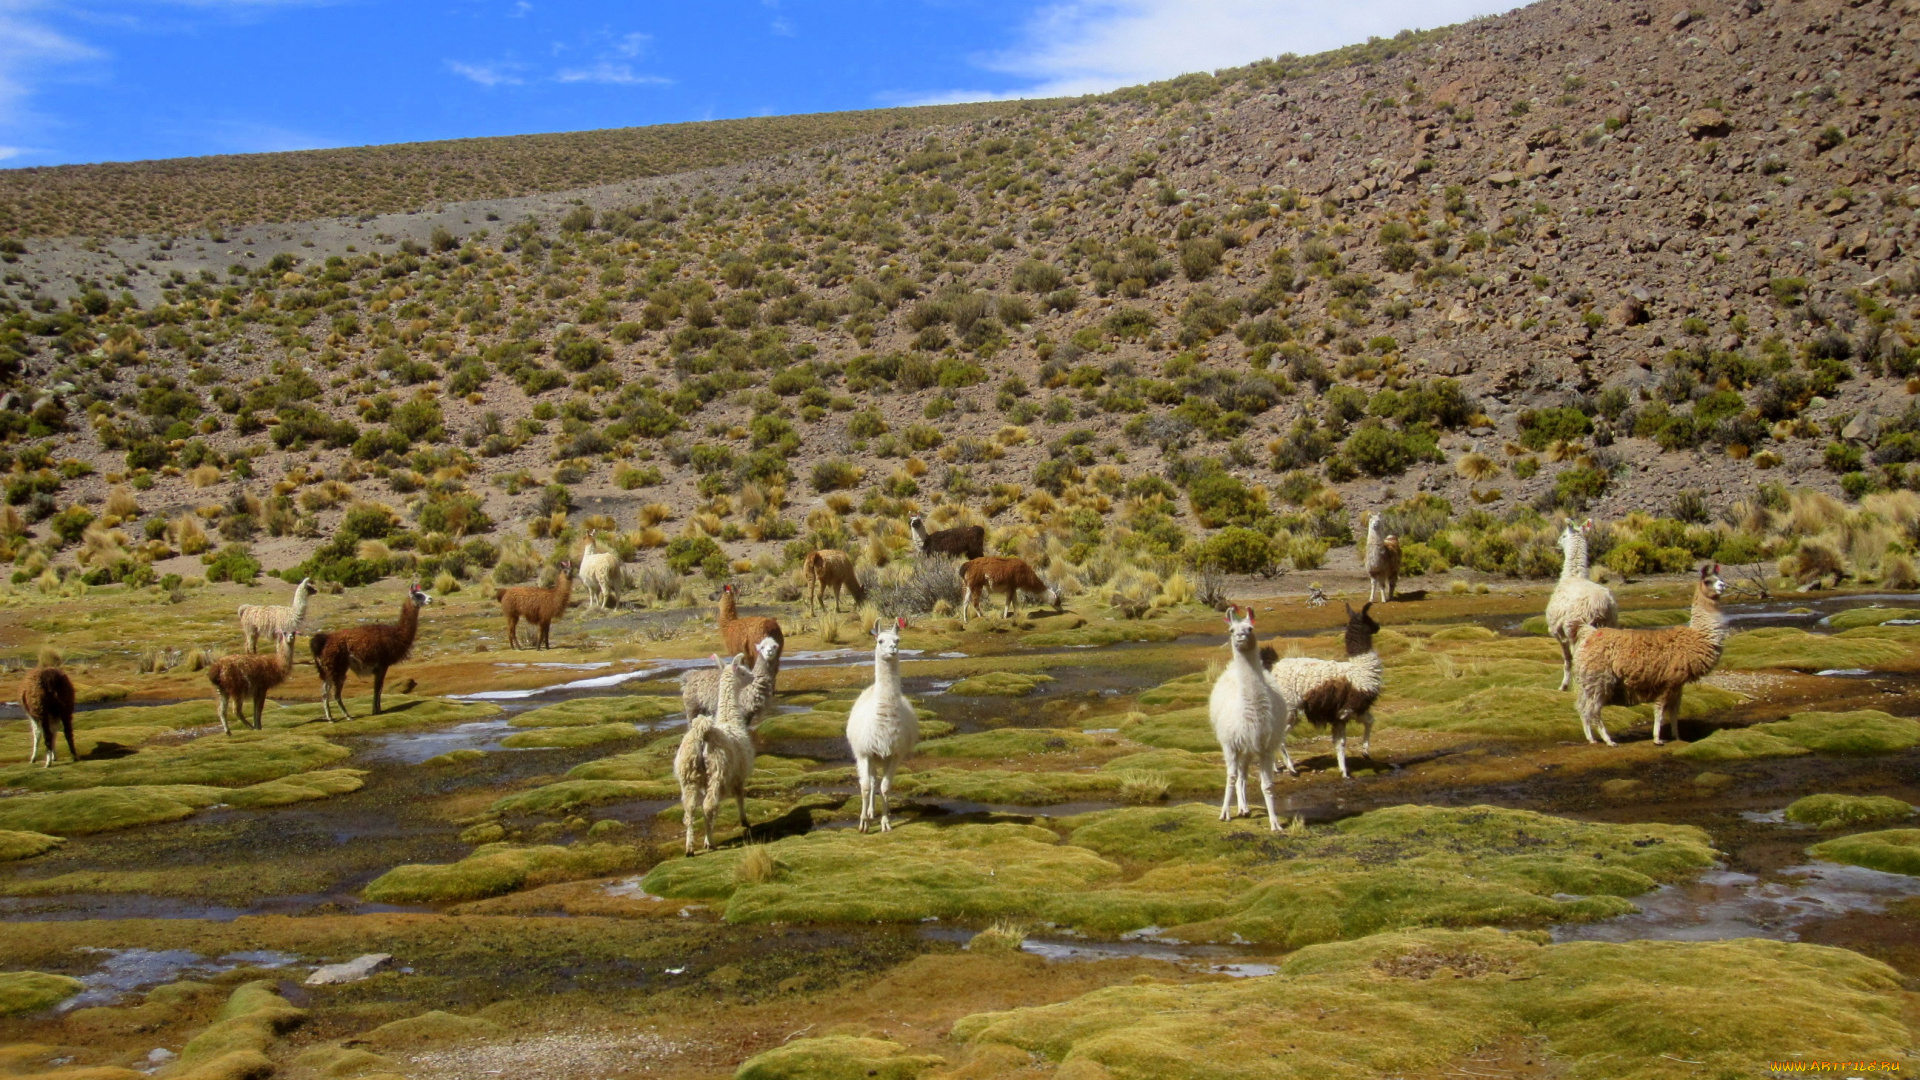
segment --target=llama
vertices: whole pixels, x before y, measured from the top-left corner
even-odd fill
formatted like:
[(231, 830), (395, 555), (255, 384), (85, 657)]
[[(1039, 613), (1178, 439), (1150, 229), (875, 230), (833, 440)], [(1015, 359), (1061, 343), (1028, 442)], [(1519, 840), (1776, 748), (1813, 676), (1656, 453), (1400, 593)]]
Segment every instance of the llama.
[(618, 607), (621, 590), (626, 582), (621, 558), (618, 552), (610, 548), (602, 550), (597, 541), (597, 536), (590, 535), (583, 550), (580, 565), (580, 579), (588, 589), (588, 606), (612, 610)]
[(554, 587), (518, 586), (498, 590), (494, 596), (506, 618), (510, 648), (518, 649), (517, 628), (522, 617), (539, 630), (533, 648), (548, 649), (551, 622), (564, 614), (570, 600), (573, 582), (571, 559), (562, 559), (558, 579)]
[(969, 609), (979, 610), (984, 616), (983, 601), (991, 593), (998, 593), (1004, 596), (1003, 618), (1010, 617), (1016, 597), (1021, 593), (1043, 596), (1057, 611), (1062, 605), (1062, 590), (1048, 585), (1026, 562), (1017, 558), (996, 556), (972, 559), (961, 566), (960, 571), (964, 588), (961, 618), (964, 624)]
[[(1267, 679), (1274, 691), (1295, 708), (1292, 716), (1281, 732), (1280, 751), (1289, 773), (1296, 772), (1286, 746), (1291, 728), (1302, 719), (1316, 726), (1329, 726), (1332, 732), (1338, 766), (1343, 779), (1349, 777), (1346, 755), (1347, 724), (1356, 719), (1364, 723), (1363, 755), (1371, 758), (1370, 741), (1374, 719), (1371, 709), (1382, 690), (1382, 662), (1372, 643), (1381, 626), (1370, 615), (1371, 601), (1357, 611), (1346, 605), (1348, 620), (1345, 635), (1346, 661), (1335, 661), (1306, 657), (1274, 659), (1268, 664)], [(1272, 654), (1263, 651), (1263, 661)]]
[(54, 730), (57, 721), (63, 731), (72, 759), (78, 762), (78, 755), (73, 736), (73, 719), (76, 700), (76, 693), (70, 677), (59, 668), (42, 666), (27, 671), (19, 689), (20, 702), (28, 718), (32, 741), (27, 761), (31, 764), (39, 755), (39, 748), (43, 736), (46, 747), (45, 767), (51, 767), (56, 757)]
[[(751, 681), (741, 686), (737, 692), (741, 716), (749, 728), (761, 719), (772, 700), (782, 644), (770, 637), (763, 637), (757, 646)], [(716, 670), (703, 668), (687, 672), (682, 678), (683, 711), (690, 725), (697, 717), (715, 715), (717, 706), (718, 682)]]
[(898, 618), (892, 626), (879, 619), (868, 633), (875, 638), (875, 681), (860, 693), (848, 715), (846, 735), (857, 770), (861, 801), (859, 831), (868, 832), (873, 819), (877, 796), (880, 832), (891, 831), (888, 797), (895, 768), (913, 754), (918, 738), (918, 720), (913, 704), (902, 694), (900, 668), (900, 635), (907, 625), (904, 618)]
[(1569, 689), (1573, 675), (1574, 641), (1582, 629), (1596, 627), (1617, 628), (1619, 616), (1616, 600), (1607, 588), (1588, 579), (1589, 565), (1587, 535), (1593, 525), (1589, 519), (1577, 527), (1569, 520), (1557, 541), (1563, 554), (1563, 565), (1560, 577), (1546, 608), (1547, 627), (1551, 636), (1559, 643), (1563, 656), (1563, 678), (1559, 688), (1563, 692)]
[(1377, 593), (1380, 601), (1391, 601), (1394, 597), (1402, 559), (1401, 547), (1396, 535), (1390, 534), (1382, 535), (1381, 514), (1375, 513), (1369, 516), (1367, 529), (1366, 570), (1369, 577), (1369, 603), (1374, 601)]
[(276, 646), (273, 655), (234, 654), (218, 658), (208, 669), (208, 676), (218, 695), (218, 714), (225, 734), (232, 735), (228, 717), (229, 706), (244, 729), (247, 725), (245, 703), (250, 697), (254, 710), (253, 729), (262, 729), (264, 702), (269, 691), (285, 681), (292, 669), (295, 633), (285, 630), (275, 635)]
[(910, 518), (910, 528), (923, 554), (937, 554), (960, 557), (966, 559), (978, 559), (984, 555), (985, 529), (979, 525), (960, 526), (929, 533), (922, 516), (917, 514)]
[(310, 647), (322, 684), (323, 716), (333, 722), (328, 702), (329, 694), (346, 719), (353, 719), (344, 704), (342, 693), (347, 671), (373, 680), (372, 715), (381, 713), (381, 694), (388, 669), (408, 657), (417, 633), (419, 608), (431, 603), (431, 598), (413, 583), (401, 605), (397, 624), (365, 624), (336, 631), (315, 633), (310, 638)]
[(302, 631), (309, 598), (318, 591), (311, 578), (304, 578), (295, 588), (291, 606), (255, 605), (241, 605), (237, 610), (248, 654), (256, 653), (258, 640), (264, 635), (271, 641), (281, 633), (296, 634)]
[(1703, 564), (1695, 592), (1689, 625), (1654, 629), (1576, 627), (1573, 676), (1577, 687), (1577, 707), (1588, 742), (1594, 742), (1595, 730), (1607, 745), (1615, 745), (1603, 721), (1602, 708), (1608, 705), (1654, 704), (1653, 743), (1662, 744), (1662, 721), (1671, 718), (1676, 738), (1684, 687), (1710, 673), (1719, 663), (1729, 629), (1719, 602), (1727, 587), (1716, 564)]
[[(729, 582), (722, 587), (717, 616), (718, 627), (729, 655), (754, 655), (762, 638), (770, 638), (784, 648), (784, 635), (777, 620), (769, 617), (752, 616), (744, 617), (738, 615), (736, 591)], [(773, 662), (773, 672), (778, 673), (779, 659), (777, 653)]]
[(830, 589), (835, 599), (835, 614), (840, 612), (840, 597), (843, 589), (850, 594), (856, 607), (864, 602), (865, 590), (858, 580), (853, 559), (846, 552), (836, 549), (820, 549), (809, 553), (804, 560), (804, 571), (810, 615), (815, 611), (816, 593), (820, 609), (824, 610), (824, 597)]
[(1252, 608), (1242, 620), (1236, 604), (1227, 611), (1228, 644), (1233, 657), (1212, 688), (1209, 703), (1210, 722), (1226, 763), (1226, 778), (1219, 820), (1230, 821), (1232, 803), (1237, 793), (1239, 816), (1249, 816), (1245, 784), (1249, 770), (1257, 770), (1271, 830), (1281, 829), (1273, 798), (1274, 757), (1291, 717), (1291, 706), (1269, 685), (1261, 666)]
[(755, 755), (751, 737), (737, 695), (742, 679), (741, 656), (723, 660), (714, 655), (718, 709), (712, 717), (691, 718), (674, 760), (674, 774), (681, 790), (686, 854), (694, 855), (694, 819), (696, 806), (701, 810), (705, 850), (712, 850), (712, 822), (723, 799), (730, 794), (736, 801), (743, 835), (751, 836), (744, 793), (754, 767)]

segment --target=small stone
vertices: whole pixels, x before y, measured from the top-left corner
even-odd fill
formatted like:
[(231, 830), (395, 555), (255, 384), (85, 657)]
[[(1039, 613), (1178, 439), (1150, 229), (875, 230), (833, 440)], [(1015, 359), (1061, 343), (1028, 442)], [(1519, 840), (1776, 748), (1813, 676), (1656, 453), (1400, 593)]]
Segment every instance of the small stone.
[(1670, 19), (1670, 29), (1677, 31), (1689, 25), (1695, 19), (1695, 13), (1690, 10), (1682, 9)]
[(1731, 126), (1725, 115), (1719, 110), (1711, 108), (1704, 108), (1693, 113), (1686, 117), (1683, 124), (1689, 135), (1696, 140), (1709, 137), (1718, 138), (1730, 134)]
[(161, 1064), (171, 1061), (179, 1055), (175, 1052), (163, 1047), (156, 1047), (149, 1052), (146, 1059), (150, 1064)]
[(376, 970), (390, 962), (393, 958), (389, 953), (364, 954), (347, 963), (320, 966), (305, 979), (305, 985), (311, 986), (334, 985), (360, 981), (367, 978)]

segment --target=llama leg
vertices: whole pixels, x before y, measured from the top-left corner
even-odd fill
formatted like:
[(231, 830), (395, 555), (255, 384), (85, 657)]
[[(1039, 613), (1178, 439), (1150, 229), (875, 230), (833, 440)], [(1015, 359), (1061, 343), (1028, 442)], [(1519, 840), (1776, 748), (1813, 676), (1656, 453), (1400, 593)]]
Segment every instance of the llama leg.
[(864, 754), (856, 758), (856, 768), (860, 793), (861, 806), (858, 829), (862, 834), (868, 831), (873, 805), (871, 762)]
[(705, 794), (703, 802), (703, 849), (710, 852), (713, 848), (712, 829), (721, 800), (718, 778), (715, 778)]
[(1242, 817), (1250, 816), (1246, 797), (1247, 769), (1244, 758), (1237, 758), (1235, 765), (1234, 784), (1237, 807), (1237, 816)]
[(1390, 601), (1394, 599), (1397, 588), (1397, 572), (1389, 575), (1386, 588), (1387, 595), (1385, 600)]
[(519, 647), (517, 640), (517, 617), (509, 614), (507, 618), (507, 626), (509, 641), (509, 647), (517, 650)]
[(1370, 746), (1371, 730), (1375, 722), (1370, 710), (1360, 716), (1364, 724), (1363, 755), (1371, 761), (1371, 751)]
[(880, 813), (880, 828), (882, 832), (891, 831), (889, 795), (894, 767), (894, 760), (889, 758), (884, 761), (878, 788), (878, 797)]
[[(77, 764), (79, 758), (73, 735), (72, 718), (70, 713), (62, 718), (62, 726), (65, 739), (69, 749), (71, 759)], [(47, 739), (51, 744), (51, 732)]]
[(1231, 817), (1231, 804), (1234, 774), (1234, 765), (1230, 754), (1228, 755), (1225, 767), (1225, 778), (1223, 788), (1223, 797), (1219, 816), (1219, 820), (1223, 822), (1229, 821)]
[(1348, 778), (1349, 774), (1346, 762), (1346, 720), (1335, 720), (1332, 729), (1332, 739), (1334, 746), (1337, 764), (1343, 779)]
[(681, 784), (684, 831), (685, 835), (684, 848), (685, 855), (689, 857), (695, 855), (694, 832), (694, 822), (695, 810), (698, 803), (696, 790), (690, 784)]
[(751, 828), (744, 796), (744, 789), (738, 789), (735, 793), (737, 807), (743, 838), (751, 841)]
[(55, 760), (55, 747), (54, 730), (52, 720), (48, 716), (39, 725), (45, 744), (45, 750), (43, 767), (50, 768)]
[(256, 730), (263, 730), (263, 714), (264, 704), (267, 694), (266, 688), (260, 687), (255, 690), (254, 697), (254, 711), (252, 727)]
[(1274, 778), (1274, 765), (1271, 755), (1263, 755), (1259, 762), (1259, 782), (1269, 821), (1270, 831), (1280, 830), (1273, 794)]
[(1666, 720), (1673, 739), (1678, 741), (1678, 723), (1680, 715), (1683, 687), (1676, 687), (1660, 701), (1656, 703), (1655, 711), (1654, 741), (1656, 745), (1662, 744), (1661, 731), (1661, 721)]
[(373, 693), (372, 714), (378, 716), (381, 712), (381, 696), (386, 672), (385, 668), (376, 668), (373, 674)]
[(1573, 656), (1571, 643), (1567, 640), (1561, 640), (1559, 644), (1563, 655), (1563, 678), (1559, 688), (1561, 692), (1568, 691), (1572, 676)]
[(1297, 776), (1297, 770), (1291, 759), (1288, 747), (1288, 737), (1297, 717), (1291, 715), (1281, 723), (1279, 753), (1287, 774)]
[(30, 764), (39, 758), (40, 726), (38, 719), (30, 715), (28, 718), (30, 735), (30, 753), (26, 760)]
[[(232, 735), (228, 720), (229, 696), (224, 688), (217, 688), (217, 714), (223, 729), (223, 734)], [(244, 725), (244, 718), (241, 719)]]

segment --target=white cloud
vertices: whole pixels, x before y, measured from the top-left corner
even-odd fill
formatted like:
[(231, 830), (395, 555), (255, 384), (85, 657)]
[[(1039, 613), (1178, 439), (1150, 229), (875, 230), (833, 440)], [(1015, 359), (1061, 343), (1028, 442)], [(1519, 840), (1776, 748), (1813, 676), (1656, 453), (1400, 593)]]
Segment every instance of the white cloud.
[(1042, 7), (1022, 30), (1018, 45), (973, 60), (984, 69), (1018, 77), (1026, 85), (999, 92), (935, 91), (913, 97), (915, 103), (1088, 94), (1192, 72), (1239, 65), (1289, 52), (1305, 55), (1363, 41), (1370, 36), (1390, 36), (1402, 29), (1435, 27), (1518, 7), (1516, 0), (1363, 0), (1342, 4), (1317, 4), (1301, 0), (1072, 0)]
[(769, 25), (769, 29), (774, 35), (789, 37), (795, 36), (796, 31), (792, 21), (784, 17), (776, 17)]
[(635, 32), (626, 34), (615, 40), (613, 51), (623, 57), (634, 58), (640, 55), (651, 41), (653, 36), (643, 33)]
[(34, 17), (33, 10), (37, 5), (23, 0), (0, 0), (0, 130), (27, 122), (26, 102), (42, 79), (59, 66), (100, 59), (104, 54), (84, 43), (64, 35)]
[(533, 9), (533, 5), (527, 0), (517, 0), (508, 16), (513, 17), (523, 17), (530, 13)]
[(673, 80), (660, 76), (633, 72), (631, 65), (602, 61), (586, 67), (560, 69), (554, 76), (555, 80), (562, 83), (590, 83), (612, 85), (669, 85)]
[(445, 63), (448, 69), (482, 86), (489, 87), (500, 85), (522, 85), (523, 79), (513, 72), (512, 65), (497, 63), (471, 64), (447, 59)]
[(5, 161), (29, 152), (27, 148), (21, 147), (0, 145), (0, 161)]

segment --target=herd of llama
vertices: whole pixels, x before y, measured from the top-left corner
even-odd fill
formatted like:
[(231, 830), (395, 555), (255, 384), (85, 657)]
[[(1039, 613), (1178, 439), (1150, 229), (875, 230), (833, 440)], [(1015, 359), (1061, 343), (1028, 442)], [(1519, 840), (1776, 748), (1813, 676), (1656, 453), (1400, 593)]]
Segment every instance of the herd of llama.
[[(1298, 723), (1329, 730), (1340, 776), (1348, 778), (1347, 737), (1351, 724), (1362, 727), (1362, 754), (1371, 759), (1372, 710), (1383, 689), (1383, 664), (1375, 646), (1374, 605), (1394, 600), (1402, 553), (1377, 514), (1369, 518), (1363, 555), (1370, 597), (1358, 610), (1347, 604), (1343, 660), (1282, 655), (1257, 637), (1253, 609), (1226, 609), (1227, 663), (1211, 686), (1207, 715), (1226, 766), (1220, 820), (1249, 815), (1247, 778), (1257, 775), (1270, 829), (1281, 829), (1273, 794), (1277, 760), (1290, 776), (1298, 774), (1287, 744)], [(1729, 630), (1720, 602), (1728, 586), (1712, 563), (1700, 568), (1688, 624), (1658, 629), (1621, 628), (1613, 594), (1588, 578), (1588, 523), (1568, 522), (1559, 538), (1564, 568), (1546, 609), (1547, 628), (1563, 655), (1562, 692), (1571, 689), (1586, 740), (1614, 744), (1601, 715), (1606, 705), (1654, 705), (1653, 742), (1677, 724), (1683, 689), (1717, 667)], [(735, 588), (722, 586), (715, 620), (726, 652), (682, 677), (682, 701), (687, 724), (673, 765), (683, 804), (686, 852), (696, 851), (696, 819), (703, 848), (711, 848), (715, 814), (731, 798), (744, 835), (752, 837), (744, 796), (755, 764), (754, 731), (773, 701), (786, 638), (776, 618), (739, 614)], [(859, 831), (892, 829), (889, 800), (895, 771), (914, 754), (919, 730), (914, 707), (902, 690), (900, 663), (904, 618), (872, 625), (874, 674), (849, 711), (844, 734), (859, 782)], [(265, 697), (292, 674), (295, 639), (305, 631), (314, 582), (299, 581), (288, 606), (242, 605), (238, 612), (244, 650), (219, 658), (208, 667), (222, 729), (261, 727)], [(387, 672), (410, 655), (429, 597), (417, 583), (409, 586), (395, 621), (311, 632), (308, 646), (322, 685), (322, 717), (332, 723), (334, 706), (350, 720), (343, 694), (348, 673), (372, 680), (372, 714), (379, 715)], [(910, 525), (921, 553), (959, 558), (963, 622), (997, 593), (1006, 615), (1021, 594), (1037, 595), (1060, 609), (1064, 596), (1022, 559), (984, 555), (984, 530), (971, 526), (929, 533), (917, 515)], [(33, 735), (29, 759), (54, 764), (56, 726), (75, 760), (73, 683), (57, 665), (29, 670), (18, 692)], [(547, 648), (551, 625), (569, 606), (575, 578), (572, 560), (562, 560), (555, 585), (506, 587), (495, 592), (513, 648), (523, 619), (534, 629), (528, 647)], [(804, 558), (809, 610), (823, 609), (830, 591), (837, 611), (843, 589), (859, 603), (865, 595), (847, 553), (822, 549)], [(589, 536), (580, 561), (590, 607), (616, 607), (622, 574), (618, 555)]]

